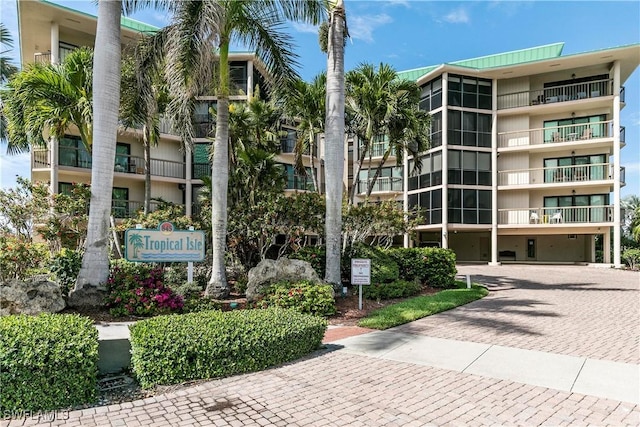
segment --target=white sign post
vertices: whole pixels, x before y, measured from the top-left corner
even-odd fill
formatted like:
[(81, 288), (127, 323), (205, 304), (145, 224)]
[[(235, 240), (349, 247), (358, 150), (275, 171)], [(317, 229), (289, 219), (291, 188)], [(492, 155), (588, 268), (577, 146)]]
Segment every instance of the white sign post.
[(351, 259), (351, 285), (359, 285), (359, 310), (362, 310), (362, 285), (370, 285), (371, 283), (370, 277), (371, 269), (371, 259)]

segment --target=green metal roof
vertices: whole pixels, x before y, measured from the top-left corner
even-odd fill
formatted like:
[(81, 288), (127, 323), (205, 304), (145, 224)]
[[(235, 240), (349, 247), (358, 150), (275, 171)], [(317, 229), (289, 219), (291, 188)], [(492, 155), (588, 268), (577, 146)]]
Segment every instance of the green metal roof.
[(398, 72), (398, 77), (402, 79), (413, 80), (417, 80), (424, 75), (432, 71), (442, 65), (452, 65), (480, 70), (483, 69), (509, 66), (518, 64), (539, 61), (559, 57), (564, 47), (564, 42), (513, 51), (447, 63)]
[[(121, 15), (121, 27), (132, 31), (139, 32), (157, 32), (159, 28)], [(57, 8), (73, 12), (90, 18), (97, 19), (97, 16), (84, 12), (65, 6), (61, 5), (49, 0), (39, 0), (42, 2)]]

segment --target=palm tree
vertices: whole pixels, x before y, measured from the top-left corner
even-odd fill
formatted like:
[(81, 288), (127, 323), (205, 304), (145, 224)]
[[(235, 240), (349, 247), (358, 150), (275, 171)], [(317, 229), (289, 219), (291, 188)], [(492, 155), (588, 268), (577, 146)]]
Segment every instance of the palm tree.
[(93, 87), (92, 79), (93, 73), (93, 51), (88, 48), (80, 48), (70, 53), (60, 65), (32, 63), (26, 69), (13, 75), (3, 91), (4, 114), (7, 120), (8, 146), (8, 153), (28, 152), (30, 146), (47, 146), (43, 136), (44, 132), (57, 139), (62, 138), (72, 125), (77, 127), (82, 141), (88, 152), (92, 151), (93, 131), (92, 97)]
[[(2, 51), (0, 51), (0, 67), (0, 86), (7, 82), (9, 78), (18, 71), (17, 67), (11, 64), (10, 59), (4, 56), (4, 54), (10, 51), (13, 46), (13, 42), (8, 29), (6, 28), (4, 24), (0, 23), (0, 43), (3, 47)], [(2, 100), (0, 97), (0, 141), (4, 141), (7, 140), (7, 124), (5, 116), (2, 110)], [(4, 50), (5, 45), (8, 49)]]
[(326, 102), (325, 160), (326, 202), (326, 216), (325, 220), (326, 240), (326, 266), (325, 281), (334, 285), (337, 291), (341, 285), (340, 263), (341, 251), (342, 203), (343, 191), (345, 122), (344, 114), (345, 106), (344, 46), (347, 33), (345, 8), (343, 0), (336, 0), (331, 6), (329, 13), (327, 53), (328, 57), (327, 63)]
[[(211, 68), (211, 53), (215, 51), (218, 57), (216, 132), (213, 149), (212, 172), (212, 251), (213, 258), (212, 274), (205, 293), (218, 298), (227, 296), (229, 292), (226, 276), (224, 256), (226, 245), (227, 223), (227, 192), (229, 177), (228, 137), (229, 133), (229, 49), (232, 39), (256, 51), (256, 56), (262, 61), (274, 87), (283, 87), (296, 77), (294, 70), (295, 56), (291, 51), (292, 45), (290, 37), (279, 31), (287, 19), (317, 23), (322, 18), (323, 4), (320, 0), (221, 1), (210, 0), (206, 1), (186, 1), (178, 2), (173, 24), (169, 30), (169, 49), (167, 54), (168, 78), (173, 98), (169, 107), (181, 112), (180, 117), (188, 117), (193, 110), (188, 107), (188, 101), (198, 94), (198, 88)], [(190, 143), (191, 130), (186, 130), (184, 137)]]
[(315, 145), (318, 135), (323, 132), (325, 127), (326, 101), (326, 73), (322, 72), (310, 83), (300, 80), (296, 81), (287, 95), (285, 101), (285, 107), (287, 114), (291, 121), (297, 123), (297, 136), (295, 150), (295, 158), (296, 172), (300, 175), (306, 175), (306, 170), (303, 163), (303, 155), (308, 152), (311, 157), (311, 176), (315, 191), (320, 191), (315, 166), (315, 160), (316, 154)]
[[(399, 165), (405, 149), (409, 154), (414, 155), (428, 148), (429, 115), (417, 109), (421, 91), (415, 82), (398, 79), (396, 71), (388, 64), (380, 64), (377, 70), (370, 64), (363, 64), (347, 74), (347, 106), (352, 121), (351, 125), (355, 132), (360, 144), (357, 164), (354, 176), (358, 179), (365, 159), (370, 156), (373, 145), (377, 138), (385, 136), (389, 142), (385, 149), (382, 160), (368, 184), (366, 196), (370, 195), (385, 162), (393, 150)], [(349, 193), (349, 203), (353, 204), (358, 183), (354, 183)], [(421, 164), (416, 156), (415, 167), (419, 170)]]
[(134, 51), (123, 59), (121, 72), (122, 76), (121, 85), (120, 116), (122, 123), (125, 127), (142, 128), (141, 139), (144, 149), (145, 193), (143, 210), (145, 215), (150, 212), (151, 192), (151, 169), (150, 152), (151, 146), (157, 146), (160, 136), (160, 131), (159, 127), (160, 115), (164, 110), (168, 102), (168, 97), (160, 63), (154, 55), (158, 37), (143, 37), (136, 46)]
[(129, 241), (128, 243), (132, 245), (133, 249), (133, 258), (138, 258), (138, 250), (142, 248), (144, 246), (142, 240), (142, 236), (138, 233), (132, 233), (129, 237)]

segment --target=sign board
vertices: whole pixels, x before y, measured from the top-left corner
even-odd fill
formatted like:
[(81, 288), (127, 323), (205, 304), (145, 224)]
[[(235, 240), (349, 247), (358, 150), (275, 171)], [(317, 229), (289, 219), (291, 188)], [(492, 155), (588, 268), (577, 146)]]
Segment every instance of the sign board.
[(191, 262), (205, 260), (205, 235), (204, 231), (176, 230), (172, 222), (162, 222), (157, 229), (126, 229), (125, 234), (125, 260), (137, 262)]
[(371, 269), (371, 259), (351, 259), (351, 284), (356, 285), (370, 285), (371, 283), (370, 277)]

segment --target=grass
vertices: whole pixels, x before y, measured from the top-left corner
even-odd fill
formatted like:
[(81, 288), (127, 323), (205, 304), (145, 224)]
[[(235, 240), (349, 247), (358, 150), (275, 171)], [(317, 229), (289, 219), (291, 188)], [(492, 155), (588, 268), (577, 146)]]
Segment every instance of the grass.
[(422, 296), (408, 299), (400, 303), (384, 307), (373, 312), (369, 315), (358, 322), (358, 326), (382, 330), (403, 324), (428, 316), (445, 311), (484, 297), (489, 293), (484, 287), (473, 285), (471, 289), (467, 289), (465, 282), (460, 281), (456, 281), (457, 289), (452, 289), (444, 290), (432, 295)]

